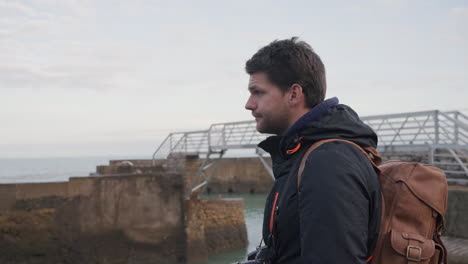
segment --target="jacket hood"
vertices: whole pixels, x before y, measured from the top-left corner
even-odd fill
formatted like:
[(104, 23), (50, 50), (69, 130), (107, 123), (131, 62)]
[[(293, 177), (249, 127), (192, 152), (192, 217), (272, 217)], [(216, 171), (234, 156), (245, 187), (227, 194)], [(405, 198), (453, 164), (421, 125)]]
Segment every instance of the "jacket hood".
[(315, 142), (321, 140), (335, 138), (348, 140), (364, 147), (368, 146), (376, 148), (378, 141), (376, 133), (367, 125), (362, 121), (360, 119), (358, 115), (348, 106), (342, 104), (338, 104), (329, 108), (329, 112), (318, 119), (318, 120), (310, 122), (301, 130), (296, 132), (295, 136), (301, 137), (302, 135), (304, 141), (308, 141)]
[(343, 139), (351, 141), (359, 145), (364, 147), (368, 146), (377, 148), (377, 136), (373, 130), (360, 119), (356, 112), (346, 105), (342, 104), (338, 104), (338, 98), (332, 98), (322, 102), (300, 118), (292, 125), (284, 135), (280, 136), (272, 136), (261, 142), (258, 146), (271, 154), (272, 158), (275, 158), (275, 152), (279, 152), (280, 156), (286, 157), (282, 154), (288, 149), (294, 148), (299, 141), (304, 143), (313, 144), (314, 142), (326, 139)]

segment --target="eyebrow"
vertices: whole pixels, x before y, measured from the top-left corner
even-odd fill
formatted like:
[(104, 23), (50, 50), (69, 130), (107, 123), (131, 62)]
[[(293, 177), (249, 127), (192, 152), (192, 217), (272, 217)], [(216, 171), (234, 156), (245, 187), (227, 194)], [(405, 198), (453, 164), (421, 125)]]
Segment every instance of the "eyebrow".
[(251, 85), (253, 86), (249, 86), (248, 89), (250, 91), (257, 89), (258, 89), (260, 88), (256, 85)]

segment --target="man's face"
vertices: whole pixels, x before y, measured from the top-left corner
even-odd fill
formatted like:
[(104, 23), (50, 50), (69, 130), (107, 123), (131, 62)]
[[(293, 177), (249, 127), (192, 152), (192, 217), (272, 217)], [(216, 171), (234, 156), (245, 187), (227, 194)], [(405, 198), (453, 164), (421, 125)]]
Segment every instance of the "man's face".
[(253, 73), (250, 77), (248, 87), (250, 94), (250, 96), (245, 106), (246, 109), (252, 111), (252, 114), (255, 118), (257, 124), (256, 127), (257, 131), (261, 133), (267, 133), (280, 135), (288, 129), (289, 125), (288, 93), (283, 93), (280, 88), (269, 81), (267, 75), (263, 72)]

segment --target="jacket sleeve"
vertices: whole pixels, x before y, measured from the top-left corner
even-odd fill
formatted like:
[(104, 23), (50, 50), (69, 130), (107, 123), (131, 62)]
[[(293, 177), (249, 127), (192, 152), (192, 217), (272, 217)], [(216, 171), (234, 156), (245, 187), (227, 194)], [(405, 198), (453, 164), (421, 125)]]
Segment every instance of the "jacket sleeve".
[(369, 172), (357, 163), (363, 162), (356, 153), (340, 143), (333, 143), (324, 145), (312, 152), (307, 159), (305, 168), (301, 177), (301, 181), (298, 192), (299, 198), (299, 210), (301, 254), (301, 264), (325, 264), (348, 263), (359, 264), (364, 263), (368, 257), (368, 228), (369, 224), (370, 196), (368, 192), (367, 179)]

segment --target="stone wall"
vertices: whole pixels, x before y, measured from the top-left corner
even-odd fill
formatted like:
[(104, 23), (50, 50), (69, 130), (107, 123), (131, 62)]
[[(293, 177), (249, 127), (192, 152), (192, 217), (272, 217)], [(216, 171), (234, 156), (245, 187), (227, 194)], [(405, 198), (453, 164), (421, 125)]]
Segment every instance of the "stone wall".
[[(258, 193), (267, 193), (270, 189), (272, 182), (271, 176), (267, 172), (258, 158), (223, 158), (218, 162), (216, 171), (212, 176), (206, 189), (206, 191), (213, 193), (226, 193), (230, 192), (239, 193), (247, 193), (251, 192)], [(463, 187), (458, 187), (450, 186), (446, 231), (447, 235), (458, 237), (468, 238), (468, 225), (464, 224), (468, 222), (468, 191)], [(179, 155), (177, 158), (170, 161), (158, 161), (160, 165), (166, 169), (170, 167), (174, 168), (179, 167), (184, 171), (184, 179), (187, 192), (203, 161), (195, 156), (184, 157)], [(395, 159), (420, 162), (427, 162), (427, 153), (413, 153), (405, 155), (387, 152), (383, 156), (384, 160), (390, 160)], [(140, 164), (149, 164), (150, 160), (146, 161), (141, 161)], [(208, 170), (206, 175), (210, 175), (212, 171)], [(114, 164), (119, 162), (115, 160)]]
[(187, 201), (187, 212), (188, 224), (186, 228), (187, 238), (187, 255), (189, 260), (194, 261), (206, 261), (208, 254), (224, 252), (230, 249), (237, 249), (247, 247), (247, 234), (246, 230), (243, 210), (244, 206), (243, 200), (239, 199), (224, 199), (220, 200), (210, 199), (192, 199)]
[(468, 187), (464, 186), (449, 186), (448, 207), (446, 217), (447, 223), (444, 232), (445, 235), (463, 238), (468, 238)]
[(3, 204), (3, 210), (0, 214), (0, 263), (134, 263), (154, 261), (182, 261), (186, 259), (185, 226), (185, 204), (182, 180), (181, 176), (176, 174), (135, 175), (88, 178), (72, 178), (70, 182), (53, 184), (47, 183), (30, 185), (26, 184), (4, 185), (0, 188), (10, 190), (8, 194), (1, 192), (0, 199), (7, 196), (10, 202), (12, 193), (16, 196), (14, 203)]
[(25, 200), (37, 198), (51, 196), (68, 197), (68, 182), (54, 182), (52, 183), (32, 183), (10, 184), (0, 184), (0, 211), (10, 210), (15, 207), (17, 200)]
[(62, 241), (58, 227), (55, 222), (56, 214), (56, 209), (40, 209), (42, 210), (22, 211), (6, 211), (0, 213), (0, 263), (4, 264), (29, 263), (63, 263), (63, 255), (67, 253), (67, 249), (63, 247), (63, 253), (60, 244), (52, 241)]
[(14, 184), (0, 184), (0, 212), (4, 211), (9, 210), (14, 207), (16, 200), (16, 185)]
[(206, 190), (212, 193), (265, 193), (269, 192), (273, 182), (273, 180), (261, 162), (259, 158), (225, 158), (220, 160), (215, 173), (212, 177)]
[(114, 263), (134, 263), (181, 262), (207, 258), (208, 254), (245, 247), (247, 242), (246, 230), (243, 213), (243, 202), (238, 200), (186, 200), (186, 186), (183, 175), (166, 171), (157, 173), (75, 178), (71, 178), (69, 182), (26, 184), (0, 184), (0, 263), (97, 263), (101, 264)]
[[(204, 191), (210, 193), (265, 193), (269, 191), (272, 185), (273, 180), (264, 167), (259, 158), (252, 157), (246, 158), (223, 158), (218, 160), (211, 160), (204, 164), (206, 165), (212, 161), (216, 161), (205, 173), (206, 177), (210, 177), (209, 183)], [(152, 160), (128, 160), (135, 165), (134, 171), (148, 172), (148, 170), (160, 170), (170, 172), (180, 173), (184, 175), (184, 180), (187, 193), (197, 177), (198, 177), (200, 168), (205, 160), (199, 158), (195, 155), (186, 156), (182, 155), (175, 155), (166, 160), (156, 160), (156, 166), (152, 166)], [(101, 174), (115, 173), (119, 171), (119, 165), (122, 161), (114, 160), (108, 165), (97, 167), (97, 172)], [(268, 157), (266, 161), (272, 163)]]
[[(83, 244), (89, 247), (96, 234), (102, 234), (110, 238), (121, 238), (116, 241), (124, 241), (116, 248), (121, 248), (120, 252), (122, 261), (136, 262), (145, 261), (181, 261), (185, 259), (185, 251), (184, 212), (184, 193), (180, 175), (174, 174), (164, 174), (156, 175), (135, 175), (112, 177), (102, 177), (96, 178), (89, 196), (81, 196), (77, 199), (73, 199), (72, 207), (79, 210), (72, 210), (73, 215), (76, 219), (76, 225), (79, 229), (79, 237), (86, 237)], [(86, 191), (86, 181), (79, 184), (83, 186)], [(95, 243), (100, 243), (101, 237)]]

